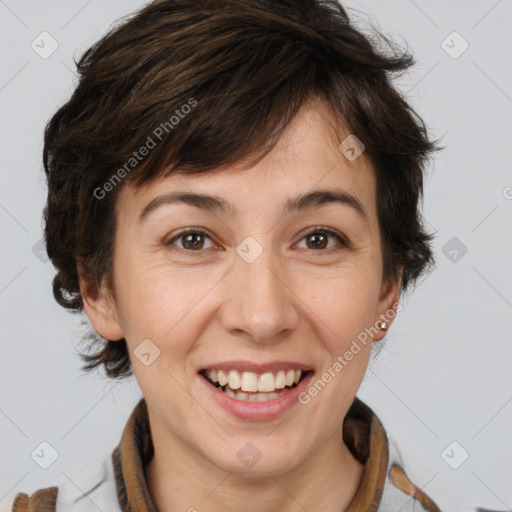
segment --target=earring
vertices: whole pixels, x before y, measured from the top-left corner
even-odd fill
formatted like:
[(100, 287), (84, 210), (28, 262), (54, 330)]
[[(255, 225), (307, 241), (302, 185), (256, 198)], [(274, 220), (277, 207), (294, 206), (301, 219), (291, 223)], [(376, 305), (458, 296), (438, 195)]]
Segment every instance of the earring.
[(377, 324), (378, 327), (382, 330), (386, 330), (388, 327), (388, 325), (386, 321), (379, 321)]

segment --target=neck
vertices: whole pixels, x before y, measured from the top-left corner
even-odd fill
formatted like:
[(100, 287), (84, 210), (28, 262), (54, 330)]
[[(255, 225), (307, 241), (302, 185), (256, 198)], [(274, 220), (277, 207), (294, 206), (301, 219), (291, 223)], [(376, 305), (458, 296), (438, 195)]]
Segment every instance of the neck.
[(273, 512), (277, 510), (288, 512), (303, 510), (310, 512), (338, 512), (347, 508), (355, 495), (363, 474), (364, 466), (355, 459), (341, 439), (341, 429), (297, 466), (281, 474), (255, 477), (224, 471), (188, 448), (165, 442), (158, 432), (153, 432), (154, 457), (146, 466), (146, 479), (150, 493), (159, 512), (207, 510), (211, 512), (227, 512), (243, 510), (247, 512)]

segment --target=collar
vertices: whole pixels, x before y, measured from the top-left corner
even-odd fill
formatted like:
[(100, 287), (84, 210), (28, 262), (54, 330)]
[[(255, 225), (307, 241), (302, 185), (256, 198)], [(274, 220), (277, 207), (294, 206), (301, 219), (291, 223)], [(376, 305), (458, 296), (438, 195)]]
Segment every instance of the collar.
[[(346, 512), (376, 512), (380, 503), (386, 478), (389, 451), (387, 437), (383, 426), (373, 411), (356, 396), (345, 417), (342, 432), (344, 442), (356, 459), (365, 465), (361, 482), (356, 493)], [(150, 429), (148, 411), (146, 401), (142, 398), (132, 412), (125, 426), (120, 443), (112, 453), (117, 495), (122, 512), (158, 512), (150, 494), (146, 481), (144, 468), (154, 455), (154, 449)]]

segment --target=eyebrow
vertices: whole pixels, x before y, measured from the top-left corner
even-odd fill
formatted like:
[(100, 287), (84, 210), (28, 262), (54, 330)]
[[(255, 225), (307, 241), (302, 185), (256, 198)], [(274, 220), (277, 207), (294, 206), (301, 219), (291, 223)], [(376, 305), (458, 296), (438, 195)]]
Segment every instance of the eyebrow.
[[(217, 196), (205, 194), (185, 192), (175, 192), (154, 197), (144, 208), (139, 217), (139, 223), (152, 212), (164, 205), (175, 204), (184, 204), (196, 207), (202, 210), (227, 214), (235, 215), (239, 212), (233, 205), (222, 198)], [(284, 206), (282, 213), (284, 215), (323, 205), (336, 203), (351, 207), (364, 219), (368, 222), (369, 217), (361, 202), (353, 195), (343, 190), (335, 189), (327, 189), (323, 190), (317, 190), (288, 199)]]

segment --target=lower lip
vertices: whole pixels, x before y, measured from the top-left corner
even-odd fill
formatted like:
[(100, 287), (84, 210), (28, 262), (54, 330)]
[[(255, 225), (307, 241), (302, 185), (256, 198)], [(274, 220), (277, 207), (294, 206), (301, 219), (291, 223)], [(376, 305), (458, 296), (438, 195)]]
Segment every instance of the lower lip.
[(212, 384), (200, 374), (199, 377), (212, 395), (214, 400), (224, 409), (233, 416), (240, 419), (250, 421), (263, 421), (275, 419), (282, 415), (294, 406), (298, 402), (298, 398), (301, 392), (305, 391), (313, 376), (313, 372), (310, 372), (298, 385), (275, 399), (262, 402), (250, 402), (238, 400), (229, 396)]

